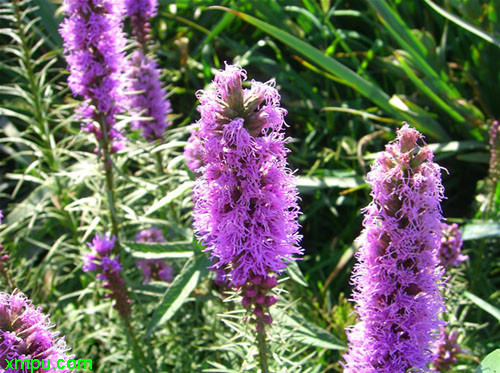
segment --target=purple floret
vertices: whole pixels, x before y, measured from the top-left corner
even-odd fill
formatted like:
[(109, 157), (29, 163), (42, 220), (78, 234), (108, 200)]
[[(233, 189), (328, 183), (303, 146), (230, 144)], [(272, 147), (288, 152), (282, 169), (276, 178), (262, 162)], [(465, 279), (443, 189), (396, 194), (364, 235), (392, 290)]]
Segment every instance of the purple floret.
[(186, 159), (186, 164), (190, 170), (194, 172), (198, 172), (198, 171), (203, 164), (202, 153), (204, 148), (201, 140), (199, 137), (198, 130), (193, 130), (195, 131), (191, 131), (191, 134), (184, 149), (184, 155)]
[(127, 317), (131, 314), (130, 304), (130, 300), (127, 294), (124, 281), (120, 274), (122, 267), (119, 261), (119, 255), (114, 256), (112, 252), (115, 245), (116, 237), (107, 235), (96, 235), (91, 243), (87, 243), (92, 252), (85, 255), (83, 267), (83, 272), (93, 271), (97, 271), (97, 278), (103, 282), (103, 288), (110, 290), (105, 296), (115, 300), (114, 307), (123, 318)]
[(353, 297), (356, 302), (356, 310), (360, 322), (347, 330), (349, 345), (349, 351), (345, 356), (345, 373), (404, 373), (410, 368), (424, 372), (434, 356), (430, 350), (436, 334), (443, 322), (438, 319), (438, 315), (445, 310), (440, 290), (442, 270), (438, 267), (437, 254), (440, 243), (440, 227), (441, 213), (440, 202), (443, 198), (443, 188), (441, 182), (440, 167), (432, 161), (434, 154), (426, 147), (418, 144), (423, 137), (419, 132), (405, 125), (397, 132), (397, 139), (389, 144), (376, 160), (366, 178), (371, 187), (373, 200), (365, 210), (364, 229), (358, 240), (360, 247), (356, 255), (358, 261), (353, 271), (352, 280), (355, 286)]
[[(79, 117), (85, 119), (82, 129), (95, 134), (98, 140), (104, 137), (103, 131), (107, 132), (107, 137), (113, 142), (112, 151), (117, 151), (123, 147), (124, 136), (121, 131), (116, 128), (116, 114), (123, 112), (127, 100), (124, 93), (124, 82), (123, 75), (126, 64), (123, 52), (126, 42), (122, 29), (122, 18), (124, 11), (122, 2), (114, 0), (63, 0), (63, 11), (67, 16), (60, 28), (60, 33), (64, 40), (64, 51), (70, 74), (68, 81), (69, 86), (75, 96), (82, 96), (87, 102), (83, 103), (77, 111)], [(106, 129), (100, 127), (96, 123), (104, 124), (100, 117), (104, 118)]]
[(461, 248), (463, 243), (461, 231), (456, 223), (453, 224), (441, 223), (441, 230), (442, 234), (440, 247), (438, 252), (438, 256), (440, 263), (444, 268), (455, 267), (468, 259), (468, 256), (461, 254)]
[[(66, 345), (64, 337), (59, 337), (59, 333), (51, 331), (54, 325), (50, 321), (47, 315), (43, 314), (41, 308), (35, 308), (27, 297), (22, 293), (15, 291), (11, 294), (0, 292), (0, 371), (8, 373), (19, 372), (24, 371), (18, 363), (17, 369), (7, 368), (8, 364), (6, 360), (19, 359), (37, 359), (41, 362), (43, 358), (45, 368), (48, 366), (47, 360), (55, 362), (61, 359), (65, 361), (74, 358), (74, 355), (67, 355), (69, 349)], [(55, 364), (51, 364), (52, 369), (44, 369), (43, 372), (59, 372), (66, 373), (73, 370), (67, 368), (59, 369), (55, 369)], [(28, 372), (30, 367), (25, 367)]]
[(170, 101), (165, 98), (166, 92), (161, 86), (159, 78), (160, 72), (155, 61), (144, 55), (142, 51), (135, 51), (131, 57), (130, 66), (130, 70), (128, 75), (129, 81), (129, 89), (132, 93), (129, 101), (130, 111), (134, 114), (143, 117), (148, 117), (151, 119), (145, 119), (135, 120), (131, 122), (131, 127), (135, 129), (142, 129), (142, 134), (147, 140), (152, 141), (161, 138), (166, 128), (170, 123), (167, 119), (167, 115), (172, 112)]
[(252, 81), (249, 89), (242, 89), (242, 80), (246, 79), (246, 72), (237, 66), (226, 66), (225, 70), (218, 72), (215, 77), (213, 89), (198, 92), (200, 118), (198, 136), (202, 141), (202, 166), (193, 191), (194, 209), (193, 213), (195, 233), (215, 261), (214, 268), (224, 268), (233, 286), (240, 287), (256, 276), (267, 277), (273, 273), (279, 273), (286, 267), (286, 263), (302, 253), (299, 243), (301, 237), (298, 233), (299, 225), (297, 221), (299, 213), (295, 180), (287, 165), (284, 130), (286, 110), (280, 107), (280, 97), (273, 82), (263, 83)]

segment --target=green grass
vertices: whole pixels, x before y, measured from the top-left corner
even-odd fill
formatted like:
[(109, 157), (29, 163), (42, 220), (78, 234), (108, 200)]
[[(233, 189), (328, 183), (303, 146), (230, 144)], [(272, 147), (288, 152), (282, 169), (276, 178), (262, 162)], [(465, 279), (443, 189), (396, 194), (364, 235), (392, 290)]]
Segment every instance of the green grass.
[[(447, 199), (443, 203), (444, 216), (463, 225), (465, 238), (464, 251), (471, 259), (451, 273), (447, 320), (461, 332), (461, 343), (468, 351), (451, 371), (474, 371), (480, 361), (500, 344), (498, 218), (500, 195), (487, 178), (489, 156), (487, 131), (492, 121), (500, 116), (500, 47), (500, 14), (494, 0), (442, 1), (397, 0), (355, 1), (340, 0), (242, 1), (160, 1), (159, 15), (152, 22), (153, 47), (174, 112), (173, 125), (166, 133), (163, 145), (146, 143), (137, 133), (131, 133), (127, 151), (113, 158), (116, 186), (117, 212), (123, 242), (132, 242), (138, 230), (158, 225), (171, 245), (150, 247), (129, 245), (123, 254), (126, 280), (134, 305), (133, 324), (147, 349), (147, 356), (161, 372), (257, 370), (251, 330), (242, 323), (238, 303), (223, 301), (197, 245), (193, 245), (190, 189), (195, 176), (186, 169), (181, 152), (197, 114), (195, 92), (205, 87), (225, 62), (241, 64), (250, 77), (264, 82), (275, 77), (287, 114), (291, 169), (298, 169), (304, 256), (282, 287), (282, 302), (277, 306), (284, 318), (273, 328), (271, 348), (276, 370), (295, 372), (341, 372), (340, 361), (346, 341), (344, 328), (352, 323), (349, 278), (353, 262), (354, 242), (362, 227), (361, 209), (370, 202), (370, 190), (363, 180), (375, 155), (394, 137), (395, 130), (404, 120), (424, 133), (442, 167)], [(104, 179), (91, 136), (81, 132), (72, 112), (78, 103), (69, 93), (58, 23), (61, 19), (57, 2), (36, 0), (21, 3), (21, 9), (32, 8), (18, 20), (12, 2), (0, 0), (0, 207), (6, 217), (0, 229), (0, 241), (11, 256), (10, 269), (17, 286), (47, 311), (78, 357), (92, 358), (97, 372), (128, 371), (135, 367), (122, 323), (94, 276), (81, 272), (82, 258), (94, 233), (106, 230), (109, 223)], [(159, 283), (143, 285), (134, 258), (167, 256), (179, 275), (171, 286)], [(159, 154), (166, 171), (158, 173), (153, 154)], [(9, 290), (2, 281), (0, 291)]]

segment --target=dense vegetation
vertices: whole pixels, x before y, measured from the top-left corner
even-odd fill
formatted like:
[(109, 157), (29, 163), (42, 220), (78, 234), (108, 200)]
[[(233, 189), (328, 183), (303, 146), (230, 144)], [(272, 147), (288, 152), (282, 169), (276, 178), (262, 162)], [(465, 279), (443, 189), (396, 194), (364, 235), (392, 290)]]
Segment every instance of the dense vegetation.
[[(183, 148), (198, 118), (196, 91), (206, 88), (226, 62), (244, 67), (250, 79), (266, 82), (274, 77), (286, 115), (290, 168), (296, 171), (302, 214), (299, 219), (305, 256), (284, 273), (269, 335), (270, 369), (277, 372), (338, 372), (347, 341), (345, 328), (355, 323), (349, 280), (365, 206), (372, 200), (365, 177), (376, 154), (384, 149), (404, 120), (423, 134), (442, 170), (446, 199), (442, 202), (443, 217), (461, 227), (467, 261), (447, 271), (447, 312), (442, 316), (457, 333), (462, 351), (451, 372), (472, 372), (500, 343), (500, 276), (499, 241), (500, 185), (492, 179), (488, 130), (500, 113), (500, 8), (496, 0), (406, 0), (174, 1), (160, 0), (158, 15), (151, 20), (151, 50), (162, 72), (161, 80), (172, 106), (171, 124), (160, 141), (149, 142), (136, 130), (129, 130), (130, 114), (118, 115), (128, 138), (125, 149), (112, 155), (115, 203), (113, 214), (120, 224), (122, 273), (132, 301), (131, 326), (123, 323), (94, 273), (81, 271), (93, 235), (112, 230), (104, 167), (94, 150), (98, 145), (93, 135), (82, 131), (73, 111), (81, 100), (72, 96), (67, 84), (68, 72), (58, 28), (63, 18), (58, 0), (1, 0), (0, 7), (0, 207), (5, 217), (0, 229), (0, 241), (10, 258), (6, 265), (12, 284), (0, 279), (1, 292), (16, 286), (47, 312), (77, 357), (92, 358), (94, 371), (147, 371), (130, 341), (138, 340), (153, 372), (222, 372), (257, 371), (259, 366), (253, 327), (241, 321), (245, 315), (238, 297), (214, 282), (215, 274), (207, 269), (207, 259), (193, 235), (191, 189), (196, 175), (186, 167)], [(173, 282), (154, 281), (144, 284), (136, 259), (164, 259), (175, 268)], [(134, 242), (139, 231), (158, 227), (167, 241), (157, 245)], [(124, 23), (129, 36), (127, 54), (134, 48), (130, 22)]]

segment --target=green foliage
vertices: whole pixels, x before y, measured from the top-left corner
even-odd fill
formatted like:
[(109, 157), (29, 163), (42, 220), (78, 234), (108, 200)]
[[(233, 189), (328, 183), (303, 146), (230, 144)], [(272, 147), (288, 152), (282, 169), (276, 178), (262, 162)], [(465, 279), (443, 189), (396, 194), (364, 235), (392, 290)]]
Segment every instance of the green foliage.
[[(500, 83), (499, 10), (494, 0), (443, 1), (393, 0), (363, 1), (186, 1), (160, 0), (159, 15), (151, 22), (153, 51), (162, 70), (162, 83), (167, 86), (174, 111), (173, 122), (161, 142), (149, 143), (128, 128), (129, 115), (118, 117), (129, 138), (126, 151), (113, 155), (115, 215), (120, 224), (123, 271), (133, 304), (131, 324), (154, 372), (234, 372), (258, 370), (254, 326), (245, 321), (240, 297), (215, 285), (204, 250), (194, 242), (191, 224), (191, 190), (195, 176), (187, 169), (182, 151), (197, 118), (195, 91), (204, 88), (224, 62), (241, 64), (255, 80), (276, 79), (287, 115), (291, 169), (297, 169), (297, 183), (301, 199), (304, 258), (287, 269), (288, 280), (278, 285), (280, 300), (273, 313), (275, 321), (267, 334), (272, 372), (342, 372), (340, 362), (347, 342), (345, 328), (355, 323), (349, 278), (362, 219), (361, 210), (370, 202), (370, 191), (364, 179), (373, 158), (394, 135), (394, 129), (404, 120), (423, 131), (443, 170), (447, 200), (443, 202), (444, 216), (461, 224), (465, 239), (464, 251), (471, 259), (449, 273), (448, 310), (443, 317), (461, 332), (464, 352), (453, 371), (473, 371), (487, 354), (478, 372), (496, 369), (499, 342), (500, 274), (499, 238), (500, 184), (494, 185), (487, 175), (489, 158), (487, 131), (491, 122), (500, 116)], [(72, 112), (78, 104), (69, 92), (58, 27), (60, 2), (46, 0), (0, 1), (0, 206), (6, 217), (0, 229), (0, 241), (10, 256), (9, 269), (16, 286), (47, 311), (78, 357), (92, 358), (97, 372), (139, 370), (124, 326), (95, 276), (81, 270), (86, 244), (95, 233), (110, 230), (109, 206), (102, 163), (93, 151), (97, 144), (92, 136), (81, 132)], [(135, 262), (139, 259), (163, 259), (173, 266), (177, 277), (170, 283), (155, 281), (145, 285)], [(155, 244), (133, 242), (138, 231), (155, 226), (162, 230), (167, 242)], [(10, 289), (1, 281), (1, 291)]]
[(484, 373), (488, 372), (492, 373), (496, 373), (499, 371), (500, 363), (500, 349), (496, 349), (496, 350), (490, 353), (481, 363), (481, 364), (476, 371), (476, 373)]

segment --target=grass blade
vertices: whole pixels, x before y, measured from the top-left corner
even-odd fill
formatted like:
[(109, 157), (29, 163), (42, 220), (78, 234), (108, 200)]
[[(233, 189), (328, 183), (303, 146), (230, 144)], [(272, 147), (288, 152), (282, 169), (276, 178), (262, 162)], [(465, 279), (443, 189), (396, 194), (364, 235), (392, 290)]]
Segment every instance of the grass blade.
[(172, 318), (198, 284), (201, 278), (208, 272), (207, 267), (209, 264), (207, 257), (203, 254), (199, 254), (193, 259), (189, 259), (182, 271), (175, 279), (173, 283), (169, 287), (165, 293), (161, 303), (155, 311), (147, 328), (146, 337), (149, 338), (152, 332), (157, 328)]
[(465, 291), (464, 296), (468, 298), (476, 305), (480, 308), (488, 313), (499, 321), (500, 321), (500, 310), (484, 300), (469, 292)]
[(240, 18), (265, 32), (284, 43), (331, 74), (335, 75), (344, 81), (346, 85), (351, 87), (359, 93), (372, 101), (381, 108), (401, 120), (407, 120), (411, 122), (419, 122), (421, 127), (425, 128), (424, 132), (438, 138), (447, 140), (448, 136), (441, 126), (432, 126), (426, 123), (421, 123), (416, 115), (410, 112), (402, 111), (391, 105), (390, 100), (392, 99), (384, 91), (374, 84), (370, 82), (341, 63), (332, 58), (327, 56), (321, 51), (300, 39), (276, 27), (249, 15), (232, 9), (216, 6), (212, 6), (207, 9), (218, 9), (233, 13)]
[(445, 18), (486, 41), (500, 48), (500, 40), (494, 37), (488, 33), (474, 26), (454, 15), (446, 11), (430, 0), (424, 0), (430, 7)]

